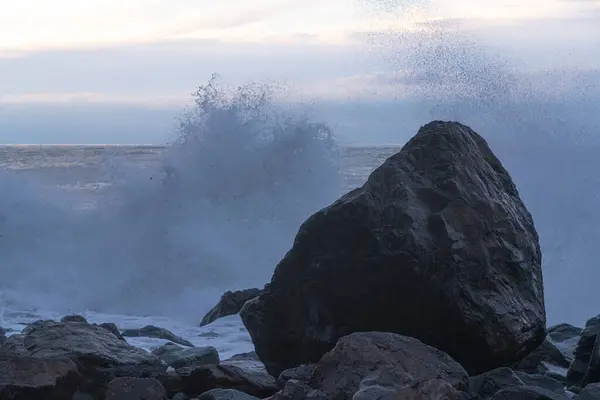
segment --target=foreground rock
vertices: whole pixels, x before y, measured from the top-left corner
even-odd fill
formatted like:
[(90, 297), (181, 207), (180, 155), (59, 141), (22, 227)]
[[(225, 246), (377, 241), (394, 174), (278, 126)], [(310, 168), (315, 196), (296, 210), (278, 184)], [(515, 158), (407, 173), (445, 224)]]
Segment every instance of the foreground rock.
[(239, 291), (228, 291), (224, 293), (218, 303), (205, 315), (200, 324), (201, 327), (209, 324), (220, 318), (231, 315), (238, 314), (246, 302), (260, 295), (261, 291), (260, 289), (253, 288)]
[(220, 362), (217, 350), (213, 347), (202, 347), (184, 348), (173, 343), (170, 342), (153, 350), (152, 353), (158, 357), (169, 366), (176, 369), (178, 368), (199, 366), (211, 364), (219, 364)]
[(239, 391), (234, 389), (213, 389), (206, 392), (197, 397), (198, 400), (258, 400), (258, 398)]
[(577, 346), (582, 329), (574, 327), (568, 324), (561, 324), (549, 328), (547, 336), (541, 345), (519, 362), (515, 369), (530, 374), (539, 374), (546, 375), (559, 380), (563, 382), (566, 381), (567, 373), (569, 367), (574, 358), (574, 352)]
[(48, 360), (21, 356), (0, 356), (0, 398), (16, 400), (45, 399), (70, 399), (77, 390), (81, 381), (81, 377), (77, 370), (76, 364), (69, 359), (52, 359)]
[(574, 400), (596, 400), (600, 399), (600, 383), (593, 383), (595, 384), (590, 384), (585, 387), (581, 391), (578, 395), (574, 397)]
[(6, 333), (3, 328), (0, 327), (0, 345), (2, 345), (6, 340)]
[(568, 398), (563, 385), (559, 382), (551, 378), (541, 375), (535, 374), (531, 375), (521, 372), (512, 370), (508, 368), (499, 368), (469, 379), (469, 392), (479, 399), (483, 400), (495, 398), (513, 398), (517, 399), (522, 397), (529, 398), (533, 395), (533, 398), (561, 400), (565, 400)]
[(567, 382), (568, 386), (573, 386), (582, 387), (590, 383), (600, 382), (600, 315), (587, 321), (585, 327), (581, 333), (574, 354), (574, 359), (569, 367), (567, 378)]
[(167, 400), (167, 394), (165, 389), (159, 381), (149, 378), (117, 378), (108, 384), (106, 392), (105, 400)]
[(197, 396), (212, 389), (235, 389), (255, 397), (264, 398), (273, 394), (277, 391), (276, 380), (265, 372), (256, 371), (242, 368), (235, 365), (219, 364), (221, 365), (209, 365), (191, 368), (183, 368), (175, 370), (179, 377), (182, 391), (190, 396)]
[(303, 364), (315, 363), (334, 346), (339, 338), (353, 332), (370, 331), (393, 332), (416, 338), (449, 354), (473, 374), (512, 364), (538, 347), (545, 337), (545, 314), (539, 241), (532, 219), (508, 173), (480, 136), (466, 126), (457, 123), (433, 122), (423, 127), (400, 151), (372, 173), (365, 184), (309, 218), (300, 228), (292, 248), (278, 265), (270, 282), (259, 297), (247, 302), (240, 313), (254, 343), (257, 354), (272, 375), (277, 376), (284, 370)]
[(441, 351), (426, 345), (416, 339), (391, 333), (366, 332), (352, 334), (342, 338), (332, 350), (324, 355), (304, 381), (292, 379), (286, 381), (283, 390), (274, 396), (275, 399), (300, 399), (306, 397), (328, 399), (373, 399), (383, 397), (388, 398), (428, 398), (422, 396), (429, 392), (432, 399), (446, 395), (450, 398), (458, 398), (467, 387), (468, 377), (464, 368), (448, 355)]
[(164, 373), (165, 368), (157, 357), (141, 349), (131, 346), (115, 337), (111, 332), (101, 327), (81, 322), (70, 322), (38, 321), (27, 326), (21, 334), (11, 336), (0, 348), (0, 355), (31, 357), (47, 362), (66, 359), (73, 361), (83, 378), (80, 389), (97, 397), (103, 396), (107, 382), (119, 377), (154, 377)]
[(136, 329), (128, 329), (121, 332), (122, 336), (127, 337), (146, 337), (164, 339), (183, 346), (194, 347), (194, 345), (189, 341), (178, 336), (166, 329), (157, 327), (155, 326), (149, 325), (142, 328)]

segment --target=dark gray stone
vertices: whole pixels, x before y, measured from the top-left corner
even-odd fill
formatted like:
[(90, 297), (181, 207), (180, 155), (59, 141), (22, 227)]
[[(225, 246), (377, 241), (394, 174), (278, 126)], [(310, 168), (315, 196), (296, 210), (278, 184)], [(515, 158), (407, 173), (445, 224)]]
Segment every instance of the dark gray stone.
[(600, 383), (592, 383), (594, 384), (589, 384), (582, 389), (572, 400), (600, 400)]
[(74, 362), (67, 359), (43, 359), (15, 355), (13, 356), (0, 356), (0, 399), (22, 400), (43, 399), (70, 399), (77, 391), (82, 379)]
[(401, 150), (373, 172), (366, 183), (310, 217), (300, 228), (292, 248), (278, 265), (271, 280), (260, 296), (247, 302), (239, 313), (252, 338), (257, 353), (271, 374), (277, 376), (285, 369), (316, 362), (344, 336), (353, 332), (375, 331), (392, 332), (416, 338), (449, 354), (473, 374), (504, 366), (511, 366), (540, 345), (544, 339), (546, 322), (539, 241), (532, 219), (508, 173), (480, 136), (469, 128), (457, 123), (435, 121), (424, 126)]
[[(588, 378), (590, 366), (591, 364), (595, 346), (600, 329), (600, 315), (587, 321), (585, 327), (581, 333), (574, 354), (574, 358), (569, 367), (567, 378), (567, 386), (577, 386), (582, 387), (589, 383), (595, 383)], [(592, 370), (592, 376), (594, 373)]]
[(201, 327), (209, 324), (220, 318), (231, 315), (238, 314), (243, 306), (247, 301), (260, 295), (261, 291), (262, 290), (254, 288), (238, 291), (228, 291), (223, 294), (217, 304), (205, 315), (200, 324)]
[(61, 319), (61, 322), (75, 322), (86, 323), (87, 325), (88, 321), (83, 316), (79, 315), (67, 315)]
[(286, 382), (291, 379), (306, 382), (310, 380), (314, 371), (316, 364), (309, 364), (307, 365), (303, 365), (283, 371), (279, 376), (277, 382), (279, 388), (283, 388)]
[(197, 397), (198, 400), (258, 400), (259, 398), (252, 396), (238, 390), (232, 389), (221, 389), (217, 388), (208, 391), (202, 394)]
[(170, 342), (153, 350), (152, 353), (166, 363), (166, 365), (175, 368), (192, 367), (211, 364), (219, 364), (220, 362), (217, 350), (213, 347), (202, 347), (184, 348)]
[(121, 332), (122, 336), (127, 337), (146, 337), (164, 339), (181, 345), (191, 347), (195, 347), (192, 343), (187, 340), (180, 337), (171, 332), (166, 329), (157, 327), (155, 326), (149, 325), (142, 328), (136, 329), (128, 329)]
[(32, 357), (46, 361), (64, 359), (69, 359), (77, 365), (79, 373), (84, 377), (85, 381), (79, 388), (84, 392), (88, 392), (96, 396), (103, 395), (107, 383), (118, 377), (155, 377), (165, 372), (165, 368), (157, 357), (118, 339), (110, 332), (98, 326), (76, 322), (37, 321), (27, 326), (21, 334), (11, 336), (4, 345), (0, 346), (0, 354), (5, 354)]
[(168, 400), (166, 391), (160, 382), (155, 379), (149, 378), (138, 378), (122, 377), (112, 381), (107, 385), (105, 400)]
[(125, 341), (125, 339), (121, 334), (116, 324), (112, 323), (102, 323), (97, 326), (99, 326), (109, 331), (114, 334), (117, 338), (123, 341)]
[(181, 380), (182, 391), (191, 396), (196, 396), (215, 388), (228, 389), (236, 389), (255, 397), (264, 398), (272, 395), (277, 391), (276, 380), (265, 372), (256, 371), (242, 368), (235, 365), (219, 364), (221, 365), (208, 365), (190, 368), (181, 368), (176, 370)]

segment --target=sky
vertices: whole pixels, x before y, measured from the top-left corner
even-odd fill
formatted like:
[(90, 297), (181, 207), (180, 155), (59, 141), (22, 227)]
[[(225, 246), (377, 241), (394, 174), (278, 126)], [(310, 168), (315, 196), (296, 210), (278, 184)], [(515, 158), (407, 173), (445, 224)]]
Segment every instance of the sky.
[[(321, 118), (328, 118), (336, 107), (335, 117), (342, 126), (346, 116), (337, 107), (340, 102), (368, 103), (370, 108), (391, 99), (406, 104), (457, 87), (491, 91), (507, 90), (509, 75), (528, 76), (528, 92), (545, 87), (557, 99), (573, 87), (580, 91), (599, 82), (600, 1), (596, 0), (365, 0), (224, 0), (216, 1), (194, 0), (21, 0), (3, 4), (0, 26), (0, 143), (163, 143), (171, 137), (176, 116), (189, 101), (191, 92), (217, 72), (225, 84), (236, 85), (249, 81), (276, 82), (286, 89), (285, 99), (315, 104)], [(389, 142), (389, 135), (365, 134), (349, 128), (341, 134), (348, 142)], [(500, 73), (493, 83), (489, 78), (490, 73)]]

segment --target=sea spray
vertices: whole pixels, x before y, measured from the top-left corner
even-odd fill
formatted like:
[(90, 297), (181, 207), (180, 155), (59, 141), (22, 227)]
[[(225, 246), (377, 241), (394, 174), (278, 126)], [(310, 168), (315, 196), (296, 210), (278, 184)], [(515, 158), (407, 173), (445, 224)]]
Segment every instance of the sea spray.
[[(477, 21), (445, 16), (436, 9), (437, 1), (361, 0), (362, 4), (375, 8), (386, 19), (400, 17), (407, 7), (420, 8), (421, 16), (413, 21), (410, 29), (380, 30), (365, 36), (365, 43), (378, 58), (385, 60), (377, 74), (371, 75), (367, 83), (383, 94), (393, 94), (386, 99), (391, 102), (400, 96), (415, 115), (425, 119), (414, 124), (415, 128), (428, 120), (459, 120), (483, 134), (512, 176), (526, 205), (533, 215), (542, 248), (546, 305), (549, 324), (567, 322), (582, 325), (586, 319), (600, 312), (596, 283), (600, 277), (596, 264), (600, 254), (597, 242), (600, 235), (598, 199), (600, 195), (600, 176), (596, 173), (600, 148), (600, 120), (597, 110), (600, 105), (600, 65), (594, 52), (586, 51), (598, 33), (598, 26), (591, 17), (565, 12), (563, 24), (572, 28), (558, 29), (554, 19), (541, 16), (511, 20), (510, 25), (494, 24), (494, 19)], [(550, 33), (569, 45), (565, 48), (551, 38)], [(510, 43), (509, 36), (520, 38), (518, 43)], [(560, 7), (578, 7), (574, 4), (561, 3)], [(516, 2), (516, 8), (527, 4)]]
[[(2, 179), (2, 208), (4, 215), (1, 243), (3, 285), (12, 303), (17, 302), (26, 307), (70, 311), (93, 310), (144, 315), (183, 315), (198, 319), (222, 290), (264, 285), (268, 281), (276, 264), (289, 248), (300, 224), (313, 212), (336, 198), (341, 193), (341, 179), (338, 171), (336, 147), (332, 131), (327, 125), (310, 121), (308, 117), (277, 106), (273, 99), (275, 90), (268, 85), (248, 84), (233, 91), (225, 90), (214, 78), (193, 95), (194, 102), (181, 119), (178, 138), (164, 150), (162, 160), (155, 165), (142, 167), (106, 165), (113, 185), (102, 191), (95, 207), (87, 212), (76, 211), (60, 194), (55, 197), (30, 182)], [(21, 190), (26, 184), (32, 188), (27, 191)]]

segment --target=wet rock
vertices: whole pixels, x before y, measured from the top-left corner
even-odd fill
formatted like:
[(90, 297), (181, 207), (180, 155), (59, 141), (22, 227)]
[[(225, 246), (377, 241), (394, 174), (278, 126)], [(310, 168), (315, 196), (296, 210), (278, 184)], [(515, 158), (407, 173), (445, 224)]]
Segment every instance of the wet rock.
[(105, 400), (168, 400), (165, 388), (164, 388), (160, 382), (155, 379), (149, 378), (132, 378), (125, 377), (121, 378), (118, 378), (110, 382), (107, 387)]
[(469, 398), (465, 393), (458, 390), (447, 382), (433, 377), (432, 379), (420, 380), (400, 388), (383, 386), (377, 383), (371, 384), (363, 384), (359, 390), (352, 398), (352, 400), (371, 400), (380, 399), (384, 400), (407, 399), (430, 400), (468, 400)]
[(351, 399), (361, 386), (382, 386), (394, 389), (400, 389), (420, 381), (436, 378), (444, 381), (459, 390), (466, 389), (468, 377), (463, 367), (444, 352), (426, 345), (416, 339), (391, 333), (367, 332), (363, 333), (355, 333), (340, 339), (336, 346), (318, 362), (310, 379), (309, 386), (322, 392), (328, 397), (338, 399)]
[(89, 322), (83, 316), (79, 315), (66, 315), (68, 316), (64, 316), (60, 321), (61, 322), (76, 322), (83, 323), (87, 324)]
[(538, 387), (524, 386), (520, 386), (499, 390), (490, 400), (568, 400), (566, 394), (563, 396), (557, 394)]
[(307, 365), (303, 365), (283, 371), (279, 376), (277, 382), (278, 387), (283, 388), (288, 380), (296, 380), (306, 382), (310, 380), (314, 371), (316, 364), (309, 364)]
[(223, 294), (217, 304), (205, 315), (200, 324), (201, 327), (209, 324), (220, 318), (231, 315), (238, 314), (243, 306), (247, 301), (256, 297), (262, 293), (260, 289), (253, 288), (239, 291), (228, 291)]
[(107, 330), (93, 325), (73, 322), (37, 321), (27, 326), (22, 333), (9, 338), (5, 344), (0, 347), (0, 354), (9, 354), (36, 358), (45, 361), (69, 359), (77, 365), (79, 373), (83, 376), (84, 380), (80, 388), (84, 392), (88, 392), (95, 396), (103, 395), (107, 383), (118, 377), (154, 377), (163, 373), (165, 368), (157, 357), (141, 349), (131, 346), (117, 338)]
[(206, 392), (197, 397), (198, 400), (258, 400), (258, 397), (251, 396), (238, 390), (232, 389), (218, 389), (213, 389)]
[(139, 329), (128, 329), (121, 332), (122, 336), (127, 337), (146, 337), (164, 339), (181, 345), (191, 347), (195, 347), (192, 343), (178, 336), (171, 332), (166, 329), (157, 327), (155, 326), (149, 325)]
[(114, 334), (117, 338), (123, 341), (125, 341), (125, 339), (121, 334), (116, 324), (112, 323), (102, 323), (98, 325), (98, 326), (103, 328)]
[(223, 363), (219, 365), (209, 365), (191, 368), (183, 368), (177, 369), (177, 373), (181, 379), (182, 391), (191, 396), (196, 396), (215, 388), (239, 390), (252, 396), (263, 398), (270, 396), (277, 391), (276, 380), (265, 372), (259, 372), (242, 368), (235, 365), (228, 365)]
[(595, 347), (598, 339), (598, 335), (600, 331), (600, 315), (587, 321), (585, 327), (581, 333), (574, 354), (574, 358), (569, 367), (567, 378), (567, 385), (582, 387), (589, 383), (594, 383), (597, 376), (598, 367), (597, 363), (600, 361), (600, 355), (596, 353), (600, 351), (600, 347)]
[(506, 393), (516, 393), (513, 389), (528, 388), (519, 392), (520, 394), (514, 396), (530, 396), (532, 391), (545, 396), (555, 396), (551, 398), (563, 399), (567, 396), (563, 385), (559, 382), (546, 376), (533, 374), (532, 375), (502, 367), (471, 378), (469, 380), (469, 393), (474, 394), (477, 399), (484, 400), (494, 398), (499, 393), (505, 390), (510, 390)]
[(316, 362), (344, 336), (353, 332), (375, 331), (392, 332), (416, 338), (449, 354), (473, 374), (513, 364), (538, 347), (545, 337), (545, 315), (539, 240), (532, 219), (507, 171), (478, 134), (462, 124), (436, 121), (425, 125), (401, 150), (373, 172), (365, 184), (308, 218), (300, 228), (292, 248), (278, 265), (271, 280), (260, 296), (247, 302), (239, 313), (252, 338), (257, 353), (271, 374), (277, 376), (285, 369)]
[(192, 367), (211, 364), (219, 364), (220, 362), (217, 350), (213, 347), (202, 347), (184, 348), (173, 343), (170, 342), (153, 350), (152, 353), (166, 363), (166, 365), (175, 368)]
[(77, 370), (76, 364), (68, 359), (53, 359), (49, 360), (19, 356), (0, 356), (0, 398), (18, 400), (71, 398), (78, 388), (81, 381), (81, 377)]
[(574, 400), (596, 400), (600, 399), (600, 383), (592, 383), (594, 384), (589, 384), (580, 391), (573, 399)]
[(271, 397), (270, 400), (329, 400), (326, 394), (316, 389), (313, 389), (304, 382), (292, 379), (286, 381), (283, 389)]

